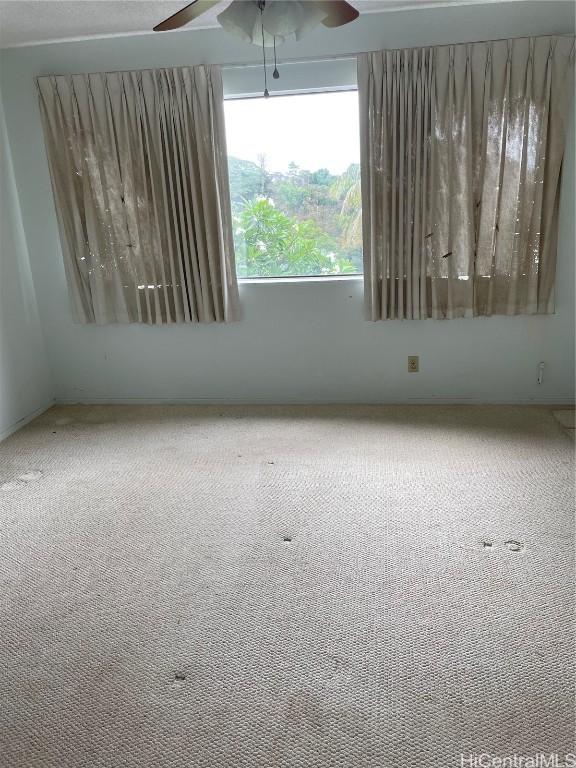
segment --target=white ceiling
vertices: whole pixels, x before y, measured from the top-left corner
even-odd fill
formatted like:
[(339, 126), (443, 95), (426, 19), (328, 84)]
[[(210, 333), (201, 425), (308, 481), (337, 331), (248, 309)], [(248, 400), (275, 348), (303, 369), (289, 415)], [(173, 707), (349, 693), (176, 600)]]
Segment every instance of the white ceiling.
[[(67, 40), (73, 40), (124, 35), (150, 33), (154, 25), (186, 5), (188, 0), (72, 0), (0, 0), (0, 47), (9, 47)], [(377, 13), (386, 11), (419, 7), (463, 5), (489, 2), (498, 0), (351, 0), (360, 13)], [(216, 17), (231, 0), (223, 0), (219, 4), (208, 11), (200, 18), (188, 25), (185, 29), (217, 26)]]

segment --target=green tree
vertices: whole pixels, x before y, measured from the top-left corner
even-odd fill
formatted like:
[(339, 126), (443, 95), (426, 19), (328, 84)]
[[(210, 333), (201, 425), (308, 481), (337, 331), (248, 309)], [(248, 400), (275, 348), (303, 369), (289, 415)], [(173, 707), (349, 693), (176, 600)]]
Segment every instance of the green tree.
[(337, 248), (333, 238), (328, 235), (312, 220), (299, 220), (278, 210), (269, 198), (257, 198), (246, 203), (240, 214), (235, 217), (235, 243), (239, 277), (262, 276), (311, 275), (352, 273), (356, 270), (351, 260), (334, 254)]
[(306, 187), (297, 184), (291, 181), (282, 181), (277, 184), (275, 191), (276, 196), (281, 207), (286, 211), (288, 215), (296, 215), (296, 213), (304, 209), (308, 201), (309, 193)]
[(256, 163), (231, 156), (228, 159), (228, 164), (232, 207), (233, 213), (238, 213), (242, 208), (247, 200), (251, 200), (257, 195), (261, 193), (262, 183), (262, 172), (260, 167)]
[(340, 214), (342, 230), (342, 244), (349, 248), (362, 248), (361, 182), (360, 165), (353, 164), (332, 184), (331, 191), (333, 197), (340, 202)]
[(310, 173), (309, 178), (309, 182), (314, 185), (321, 186), (328, 186), (334, 182), (337, 177), (332, 176), (328, 170), (324, 168), (322, 168), (317, 171)]
[[(324, 168), (313, 171), (302, 169), (292, 162), (286, 172), (269, 170), (265, 155), (260, 155), (255, 163), (229, 156), (229, 165), (232, 211), (236, 228), (235, 243), (240, 275), (325, 274), (362, 271), (362, 249), (360, 167), (353, 163), (342, 175), (334, 175)], [(261, 200), (267, 201), (263, 206), (256, 205)]]

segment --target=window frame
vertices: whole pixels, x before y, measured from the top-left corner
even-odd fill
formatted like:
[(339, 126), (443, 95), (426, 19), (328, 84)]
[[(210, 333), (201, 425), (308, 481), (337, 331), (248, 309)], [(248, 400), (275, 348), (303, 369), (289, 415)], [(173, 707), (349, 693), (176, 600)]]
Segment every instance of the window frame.
[[(307, 61), (278, 61), (282, 89), (272, 90), (269, 76), (268, 83), (271, 97), (358, 91), (356, 57), (345, 56), (330, 59)], [(263, 97), (264, 79), (262, 63), (252, 65), (231, 65), (222, 67), (224, 101), (245, 100)], [(330, 282), (363, 281), (365, 275), (361, 273), (318, 275), (297, 275), (237, 277), (238, 284), (265, 284), (278, 283), (285, 284), (307, 282)]]

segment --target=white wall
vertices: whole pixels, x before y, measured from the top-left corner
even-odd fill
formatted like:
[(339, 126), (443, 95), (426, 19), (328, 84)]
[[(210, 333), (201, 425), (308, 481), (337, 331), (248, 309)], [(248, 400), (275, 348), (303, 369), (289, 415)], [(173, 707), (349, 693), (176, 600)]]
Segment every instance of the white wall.
[(0, 440), (47, 407), (53, 401), (53, 388), (49, 372), (33, 286), (30, 266), (22, 224), (11, 159), (8, 147), (2, 99), (0, 93)]
[[(442, 321), (394, 321), (372, 324), (362, 321), (362, 286), (359, 280), (321, 280), (243, 284), (241, 290), (245, 316), (242, 322), (228, 326), (166, 327), (124, 326), (92, 327), (72, 324), (34, 89), (34, 75), (181, 65), (205, 62), (244, 62), (257, 60), (259, 52), (216, 29), (13, 49), (3, 52), (1, 74), (6, 96), (8, 125), (24, 222), (58, 401), (111, 402), (133, 401), (352, 402), (460, 401), (503, 402), (571, 402), (574, 390), (574, 125), (571, 129), (562, 194), (556, 315), (544, 317), (483, 318)], [(279, 50), (285, 58), (311, 57), (373, 49), (530, 35), (574, 32), (574, 5), (570, 2), (530, 2), (429, 9), (367, 16), (341, 30), (318, 29), (301, 42)], [(421, 356), (421, 373), (408, 375), (406, 358), (413, 353)], [(537, 385), (538, 362), (546, 361), (544, 384)]]

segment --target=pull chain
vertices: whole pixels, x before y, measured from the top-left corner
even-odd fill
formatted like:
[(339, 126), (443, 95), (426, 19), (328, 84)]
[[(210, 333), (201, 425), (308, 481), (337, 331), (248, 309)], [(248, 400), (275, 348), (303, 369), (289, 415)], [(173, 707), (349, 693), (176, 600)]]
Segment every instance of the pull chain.
[(275, 79), (279, 79), (280, 75), (277, 66), (276, 47), (275, 34), (273, 38), (274, 56), (274, 65), (273, 78)]
[(267, 98), (269, 97), (269, 92), (267, 86), (266, 56), (266, 53), (264, 41), (264, 30), (262, 18), (263, 10), (263, 3), (259, 3), (261, 18), (261, 28), (262, 42), (263, 60), (264, 82), (264, 97)]

